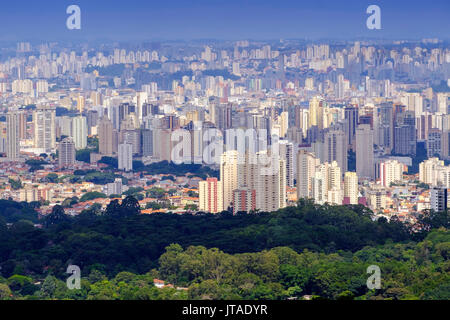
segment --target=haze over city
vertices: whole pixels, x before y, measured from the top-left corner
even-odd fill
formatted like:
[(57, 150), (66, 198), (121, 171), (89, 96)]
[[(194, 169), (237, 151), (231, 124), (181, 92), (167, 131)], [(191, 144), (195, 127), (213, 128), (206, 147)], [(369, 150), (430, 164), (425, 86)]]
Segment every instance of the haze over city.
[[(10, 31), (1, 33), (0, 40), (82, 40), (109, 39), (113, 41), (158, 39), (163, 40), (220, 39), (238, 40), (247, 38), (262, 40), (283, 38), (330, 39), (349, 39), (365, 37), (391, 39), (395, 38), (416, 39), (433, 36), (448, 39), (450, 3), (445, 0), (438, 0), (426, 2), (416, 0), (378, 1), (358, 0), (336, 1), (329, 0), (309, 1), (285, 0), (281, 1), (261, 0), (233, 0), (229, 1), (205, 0), (144, 1), (140, 0), (120, 1), (97, 0), (93, 1), (43, 0), (39, 1), (5, 1), (0, 12), (0, 28)], [(66, 7), (74, 4), (79, 5), (82, 13), (82, 29), (75, 32), (65, 29)], [(374, 31), (366, 29), (367, 7), (373, 4), (378, 5), (382, 10), (382, 29)], [(20, 11), (20, 20), (16, 17)]]

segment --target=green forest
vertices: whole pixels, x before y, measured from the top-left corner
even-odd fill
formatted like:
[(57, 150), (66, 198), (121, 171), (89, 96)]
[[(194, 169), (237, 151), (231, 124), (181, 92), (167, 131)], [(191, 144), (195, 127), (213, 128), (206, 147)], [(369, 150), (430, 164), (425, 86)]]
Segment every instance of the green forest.
[[(184, 299), (328, 299), (364, 300), (369, 299), (409, 300), (414, 299), (435, 300), (450, 299), (450, 221), (448, 212), (427, 212), (420, 216), (416, 225), (406, 225), (394, 219), (388, 221), (383, 218), (374, 221), (370, 210), (362, 206), (320, 206), (301, 199), (295, 207), (290, 207), (271, 213), (241, 214), (234, 216), (226, 212), (219, 214), (198, 213), (194, 215), (157, 214), (141, 215), (137, 200), (129, 195), (120, 203), (114, 199), (104, 211), (95, 205), (76, 217), (67, 217), (62, 206), (55, 206), (51, 214), (40, 218), (31, 204), (0, 200), (0, 299), (118, 299), (122, 300), (147, 299), (153, 300)], [(81, 289), (69, 290), (66, 284), (68, 265), (78, 265), (81, 270)], [(366, 269), (372, 265), (380, 266), (381, 273), (381, 288), (369, 290), (366, 284), (369, 276)], [(154, 278), (171, 285), (159, 289), (153, 285)]]

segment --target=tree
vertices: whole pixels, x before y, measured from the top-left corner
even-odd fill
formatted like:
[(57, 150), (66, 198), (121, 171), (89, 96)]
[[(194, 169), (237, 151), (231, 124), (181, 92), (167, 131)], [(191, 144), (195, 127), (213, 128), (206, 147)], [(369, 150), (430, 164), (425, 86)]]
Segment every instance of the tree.
[(73, 198), (68, 198), (64, 200), (62, 204), (63, 208), (69, 208), (78, 203), (79, 199), (76, 197), (71, 197)]
[(127, 216), (131, 216), (140, 214), (140, 206), (138, 201), (135, 197), (131, 196), (127, 196), (122, 202), (121, 206), (121, 210), (123, 214)]
[(7, 284), (4, 283), (0, 283), (0, 300), (7, 300), (12, 298), (13, 297), (11, 289), (9, 288)]
[(55, 205), (52, 209), (52, 212), (48, 215), (46, 216), (45, 221), (45, 226), (47, 227), (67, 222), (69, 221), (69, 217), (66, 215), (63, 207), (59, 205)]
[(80, 202), (83, 202), (100, 198), (107, 198), (107, 196), (103, 193), (95, 191), (94, 192), (90, 192), (86, 193), (80, 198)]
[(22, 188), (23, 187), (20, 179), (16, 180), (10, 178), (9, 181), (10, 184), (12, 189), (14, 190), (18, 190)]
[(18, 294), (27, 295), (33, 294), (38, 288), (33, 284), (32, 279), (32, 278), (26, 276), (18, 275), (14, 275), (9, 278), (8, 279), (8, 284), (9, 288)]
[(54, 173), (51, 173), (46, 176), (45, 180), (50, 183), (56, 183), (58, 180), (58, 175)]
[(111, 201), (110, 202), (106, 208), (105, 215), (111, 217), (117, 216), (121, 216), (121, 206), (119, 202), (120, 201), (116, 199)]

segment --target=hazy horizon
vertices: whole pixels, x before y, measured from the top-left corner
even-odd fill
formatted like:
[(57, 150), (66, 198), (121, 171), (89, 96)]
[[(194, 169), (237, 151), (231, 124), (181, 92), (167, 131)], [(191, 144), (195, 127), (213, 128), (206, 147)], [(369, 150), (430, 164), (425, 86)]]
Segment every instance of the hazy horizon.
[[(131, 0), (124, 3), (114, 3), (104, 0), (89, 1), (85, 0), (59, 1), (55, 0), (29, 1), (4, 3), (0, 12), (0, 26), (5, 32), (0, 37), (0, 41), (34, 40), (63, 41), (97, 41), (103, 39), (113, 41), (132, 41), (153, 40), (157, 41), (214, 39), (215, 40), (228, 40), (249, 39), (253, 40), (284, 39), (305, 39), (309, 40), (328, 39), (342, 40), (347, 39), (370, 38), (391, 40), (396, 39), (447, 38), (450, 27), (450, 2), (445, 0), (437, 0), (424, 7), (423, 1), (368, 1), (348, 0), (343, 3), (329, 0), (309, 1), (300, 1), (286, 0), (282, 2), (249, 0), (211, 1), (202, 0), (184, 1), (176, 0), (169, 2)], [(67, 7), (73, 3), (81, 7), (81, 30), (70, 30), (66, 29)], [(373, 3), (381, 7), (381, 30), (368, 30), (365, 22), (369, 16), (366, 12), (367, 7)]]

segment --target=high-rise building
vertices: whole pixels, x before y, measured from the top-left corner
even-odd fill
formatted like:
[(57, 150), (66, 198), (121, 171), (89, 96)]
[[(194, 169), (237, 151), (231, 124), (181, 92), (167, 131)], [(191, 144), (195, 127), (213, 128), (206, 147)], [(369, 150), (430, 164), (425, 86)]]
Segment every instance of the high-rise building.
[(445, 130), (442, 132), (441, 143), (441, 153), (440, 155), (441, 159), (448, 160), (450, 160), (450, 130)]
[(210, 108), (211, 112), (210, 116), (213, 122), (216, 124), (217, 128), (223, 131), (227, 129), (232, 128), (232, 105), (230, 104), (220, 104), (216, 102), (212, 104)]
[(257, 167), (256, 176), (254, 179), (256, 182), (256, 208), (264, 212), (270, 212), (277, 211), (278, 209), (286, 207), (286, 162), (280, 159), (279, 155), (271, 155), (264, 152), (257, 153), (258, 161)]
[(346, 107), (345, 110), (345, 115), (346, 133), (348, 144), (349, 146), (353, 146), (354, 138), (355, 140), (356, 129), (358, 125), (359, 119), (358, 114), (359, 116), (358, 109), (359, 108), (353, 107)]
[(256, 210), (256, 191), (253, 189), (248, 188), (250, 187), (242, 187), (235, 190), (234, 189), (233, 196), (233, 213), (236, 214), (239, 212), (244, 212), (248, 213)]
[(133, 169), (133, 148), (131, 144), (125, 144), (119, 144), (118, 149), (118, 168), (119, 170), (130, 171)]
[(292, 143), (291, 143), (286, 140), (280, 140), (279, 143), (279, 150), (281, 159), (285, 160), (286, 164), (286, 180), (287, 186), (292, 187), (294, 187), (294, 147)]
[(322, 117), (321, 112), (322, 107), (321, 106), (321, 101), (320, 97), (314, 97), (310, 100), (309, 105), (309, 121), (308, 128), (312, 126), (319, 126)]
[(125, 130), (121, 132), (121, 142), (124, 143), (131, 144), (133, 147), (133, 154), (135, 155), (140, 154), (141, 148), (141, 135), (140, 130)]
[(374, 179), (375, 177), (374, 155), (373, 142), (373, 131), (370, 127), (370, 125), (365, 124), (363, 125), (359, 125), (356, 131), (356, 166), (357, 176), (365, 178)]
[(403, 180), (404, 164), (400, 163), (396, 160), (389, 160), (387, 161), (381, 162), (379, 165), (379, 173), (381, 184), (382, 186), (386, 187), (390, 187), (391, 183), (393, 183), (398, 182)]
[(433, 211), (438, 212), (443, 212), (447, 210), (448, 210), (448, 201), (449, 203), (448, 194), (448, 189), (446, 188), (432, 188), (430, 194), (430, 206)]
[(70, 138), (65, 138), (64, 140), (59, 143), (58, 152), (58, 157), (59, 167), (63, 168), (64, 167), (69, 167), (74, 165), (75, 161), (75, 146), (73, 140)]
[(450, 188), (450, 166), (445, 166), (443, 161), (436, 158), (431, 158), (419, 164), (419, 180), (424, 183), (434, 186), (438, 186), (441, 185)]
[(84, 96), (80, 95), (77, 98), (77, 109), (80, 114), (83, 113), (85, 106), (85, 100)]
[(331, 163), (334, 161), (336, 161), (341, 169), (341, 172), (346, 172), (348, 165), (348, 154), (347, 145), (344, 132), (336, 129), (329, 130), (325, 133), (324, 142), (323, 159), (321, 161)]
[(202, 211), (212, 213), (219, 213), (223, 211), (223, 196), (222, 183), (215, 178), (207, 178), (207, 181), (199, 181), (199, 210)]
[(143, 105), (147, 102), (148, 98), (148, 96), (147, 92), (137, 92), (136, 95), (136, 106), (137, 116), (140, 122), (143, 118)]
[(49, 107), (40, 107), (35, 110), (33, 114), (34, 132), (34, 144), (35, 148), (41, 149), (45, 152), (52, 152), (56, 147), (56, 137), (55, 114), (55, 108)]
[(415, 155), (416, 153), (417, 138), (414, 114), (413, 112), (404, 112), (397, 114), (396, 124), (394, 130), (394, 153), (400, 155)]
[(413, 112), (416, 118), (421, 116), (421, 115), (423, 111), (423, 98), (420, 93), (406, 93), (405, 96), (406, 96), (404, 100), (406, 102), (407, 110)]
[(20, 114), (16, 112), (9, 112), (6, 116), (6, 127), (7, 131), (6, 144), (6, 152), (7, 158), (11, 159), (11, 160), (19, 158), (20, 152), (19, 130), (20, 128)]
[(77, 150), (84, 149), (87, 147), (87, 124), (86, 117), (81, 116), (77, 116), (72, 119), (72, 133), (73, 141)]
[(27, 139), (27, 113), (25, 112), (19, 112), (19, 139)]
[(441, 147), (442, 131), (438, 129), (430, 129), (428, 132), (428, 139), (426, 140), (427, 154), (428, 158), (429, 158), (441, 155)]
[(320, 164), (316, 164), (314, 175), (311, 180), (311, 198), (318, 204), (323, 204), (326, 202), (341, 205), (343, 196), (342, 189), (342, 175), (341, 170), (336, 161), (333, 161), (331, 164), (327, 162)]
[(238, 188), (238, 161), (239, 155), (237, 151), (233, 150), (232, 151), (228, 151), (222, 154), (220, 160), (220, 180), (223, 185), (223, 209), (227, 211), (229, 207), (232, 207), (232, 201), (233, 191)]
[(379, 146), (386, 148), (387, 152), (391, 152), (394, 147), (394, 121), (393, 108), (392, 104), (384, 104), (377, 108), (376, 126), (375, 130), (377, 130), (376, 138), (374, 142)]
[(104, 189), (107, 196), (116, 195), (120, 195), (122, 194), (124, 190), (123, 185), (122, 178), (116, 178), (114, 182), (110, 183), (107, 184)]
[(443, 167), (444, 165), (444, 161), (440, 160), (437, 158), (430, 158), (430, 159), (423, 161), (419, 166), (419, 180), (424, 183), (434, 185), (438, 184), (437, 183), (437, 179), (436, 172), (438, 171), (439, 167)]
[[(87, 113), (86, 121), (87, 121), (88, 134), (91, 135), (93, 134), (93, 128), (97, 126), (98, 125), (99, 117), (99, 112), (95, 110), (89, 110)], [(96, 131), (97, 133), (99, 132), (97, 131)]]
[(153, 134), (153, 130), (149, 129), (145, 129), (141, 130), (142, 141), (141, 146), (142, 144), (142, 153), (143, 157), (147, 157), (152, 156), (154, 155), (154, 151), (153, 149), (154, 143), (153, 138), (154, 140)]
[(311, 198), (312, 192), (311, 181), (315, 173), (316, 166), (320, 163), (320, 160), (316, 158), (314, 154), (308, 152), (300, 149), (297, 154), (297, 198), (300, 199), (302, 198), (307, 199)]
[(313, 201), (318, 204), (323, 204), (327, 201), (328, 191), (328, 163), (317, 165), (314, 175), (311, 180), (311, 194), (312, 192), (311, 198), (315, 200)]
[(338, 190), (342, 189), (342, 171), (340, 167), (336, 161), (333, 161), (332, 163), (327, 166), (328, 171), (327, 175), (328, 179), (327, 183), (327, 187), (328, 191), (333, 189)]
[(374, 186), (366, 192), (366, 197), (368, 201), (369, 208), (374, 211), (385, 209), (387, 205), (387, 201), (386, 190), (381, 186), (378, 185)]
[(99, 143), (99, 150), (100, 154), (108, 156), (112, 156), (114, 152), (114, 142), (113, 125), (109, 119), (105, 118), (100, 121), (98, 129)]
[(346, 172), (344, 176), (344, 197), (348, 199), (348, 203), (351, 204), (358, 204), (358, 177), (356, 173), (357, 172)]

